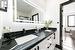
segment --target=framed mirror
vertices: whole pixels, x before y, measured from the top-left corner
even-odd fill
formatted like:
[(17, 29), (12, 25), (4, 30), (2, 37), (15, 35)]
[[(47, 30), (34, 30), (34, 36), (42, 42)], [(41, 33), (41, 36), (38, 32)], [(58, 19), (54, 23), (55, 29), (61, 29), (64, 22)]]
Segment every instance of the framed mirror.
[(14, 16), (13, 14), (14, 18), (14, 21), (19, 22), (31, 23), (35, 23), (35, 22), (39, 23), (40, 21), (40, 17), (42, 17), (41, 13), (42, 15), (42, 12), (40, 10), (34, 7), (32, 7), (34, 6), (25, 0), (14, 0), (14, 5), (13, 3), (14, 9)]
[(0, 11), (7, 11), (8, 1), (9, 0), (0, 0)]
[(67, 16), (67, 23), (68, 27), (75, 27), (75, 15), (71, 15)]

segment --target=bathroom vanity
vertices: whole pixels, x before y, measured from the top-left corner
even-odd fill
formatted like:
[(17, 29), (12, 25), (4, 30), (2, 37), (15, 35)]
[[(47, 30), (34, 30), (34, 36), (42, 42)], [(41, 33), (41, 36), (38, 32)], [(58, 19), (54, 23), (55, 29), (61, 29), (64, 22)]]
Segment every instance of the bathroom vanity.
[[(55, 46), (56, 45), (55, 40), (56, 38), (55, 38), (55, 31), (56, 31), (56, 29), (55, 30), (45, 30), (45, 29), (42, 29), (38, 31), (38, 33), (36, 33), (36, 29), (33, 29), (33, 30), (28, 30), (24, 33), (24, 31), (21, 31), (21, 32), (14, 32), (10, 34), (10, 33), (5, 33), (5, 34), (9, 34), (9, 37), (6, 36), (4, 39), (3, 44), (1, 49), (3, 49), (3, 50), (53, 50)], [(11, 47), (7, 47), (7, 46), (11, 46)], [(27, 33), (29, 33), (28, 35)], [(10, 35), (12, 35), (10, 36)], [(6, 40), (6, 39), (8, 39)], [(5, 44), (7, 44), (5, 45)], [(10, 38), (9, 38), (10, 37)], [(11, 43), (12, 43), (12, 44)]]

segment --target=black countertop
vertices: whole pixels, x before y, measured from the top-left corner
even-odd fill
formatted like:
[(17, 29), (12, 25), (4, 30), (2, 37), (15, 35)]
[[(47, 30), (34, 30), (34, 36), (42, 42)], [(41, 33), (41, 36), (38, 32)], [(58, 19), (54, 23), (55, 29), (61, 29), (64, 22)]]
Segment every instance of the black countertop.
[(49, 36), (54, 33), (53, 31), (51, 32), (42, 31), (36, 34), (35, 32), (34, 35), (38, 36), (38, 37), (32, 40), (20, 45), (18, 45), (14, 48), (11, 50), (28, 50), (32, 48), (39, 43)]

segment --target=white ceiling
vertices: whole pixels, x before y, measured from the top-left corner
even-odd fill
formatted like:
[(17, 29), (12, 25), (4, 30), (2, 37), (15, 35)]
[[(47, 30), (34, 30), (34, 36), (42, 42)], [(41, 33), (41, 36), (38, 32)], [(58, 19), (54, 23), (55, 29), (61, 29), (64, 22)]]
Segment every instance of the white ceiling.
[(17, 0), (17, 9), (23, 12), (29, 13), (34, 9), (36, 9), (30, 5), (26, 3), (22, 0)]

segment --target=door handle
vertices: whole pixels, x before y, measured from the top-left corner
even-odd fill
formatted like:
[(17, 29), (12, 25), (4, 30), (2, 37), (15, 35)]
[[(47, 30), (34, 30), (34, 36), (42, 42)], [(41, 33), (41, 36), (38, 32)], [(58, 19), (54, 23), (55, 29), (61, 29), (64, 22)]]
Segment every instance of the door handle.
[(54, 34), (54, 40), (55, 38), (55, 32)]

